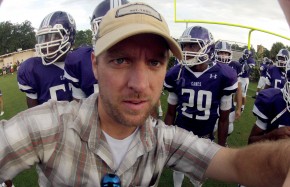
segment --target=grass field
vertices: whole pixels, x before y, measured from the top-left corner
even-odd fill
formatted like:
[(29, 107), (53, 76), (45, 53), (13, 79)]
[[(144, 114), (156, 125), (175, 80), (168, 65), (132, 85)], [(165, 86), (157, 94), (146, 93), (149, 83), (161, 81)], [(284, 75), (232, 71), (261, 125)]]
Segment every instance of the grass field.
[[(9, 119), (18, 113), (26, 109), (27, 108), (26, 103), (25, 94), (19, 91), (17, 84), (16, 72), (12, 75), (0, 76), (0, 89), (2, 90), (4, 103), (4, 108), (5, 114), (2, 116), (0, 116), (0, 120), (5, 119)], [(245, 109), (241, 117), (235, 124), (234, 131), (228, 140), (229, 147), (240, 147), (246, 145), (249, 133), (251, 128), (254, 123), (255, 119), (251, 111), (253, 106), (254, 99), (250, 97), (255, 94), (256, 87), (256, 83), (250, 83), (247, 102)], [(13, 181), (16, 187), (38, 187), (37, 179), (37, 175), (34, 168), (25, 171), (15, 177)], [(172, 171), (169, 169), (165, 169), (159, 183), (158, 187), (173, 187)], [(207, 187), (233, 187), (238, 185), (236, 184), (227, 184), (211, 180), (209, 180), (202, 186)], [(162, 103), (163, 111), (166, 112), (167, 105), (166, 102), (166, 95), (162, 95), (161, 99)], [(183, 183), (183, 187), (189, 187), (193, 186), (186, 177)]]

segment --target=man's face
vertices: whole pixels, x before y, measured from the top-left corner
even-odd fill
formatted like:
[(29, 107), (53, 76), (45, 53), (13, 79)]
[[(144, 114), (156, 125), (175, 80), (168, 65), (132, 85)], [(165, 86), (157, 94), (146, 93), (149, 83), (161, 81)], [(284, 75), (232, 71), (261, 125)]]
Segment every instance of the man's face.
[[(184, 44), (183, 45), (183, 51), (195, 52), (199, 52), (199, 51), (201, 48), (199, 44), (197, 43), (186, 43)], [(186, 59), (184, 60), (188, 60), (192, 58), (193, 58), (193, 56), (187, 55), (185, 57)]]
[[(108, 50), (104, 52), (96, 58), (92, 56), (94, 76), (98, 79), (100, 96), (98, 102), (99, 112), (101, 121), (105, 118), (113, 123), (120, 124), (131, 127), (142, 126), (149, 115), (152, 109), (159, 99), (165, 75), (169, 52), (168, 51), (167, 43), (161, 37), (151, 34), (142, 34), (128, 38), (120, 42)], [(104, 115), (102, 117), (102, 110)]]
[(37, 39), (38, 44), (42, 44), (47, 47), (41, 49), (41, 52), (45, 55), (52, 53), (53, 53), (58, 49), (60, 44), (61, 44), (61, 39), (62, 39), (61, 35), (57, 32), (51, 32), (53, 33), (49, 33), (41, 35), (38, 36)]
[(287, 61), (285, 57), (282, 56), (278, 56), (277, 59), (277, 64), (279, 68), (280, 66), (282, 70), (285, 70), (286, 65)]
[(229, 55), (231, 54), (225, 51), (220, 51), (219, 50), (218, 55), (227, 57), (231, 56)]
[(219, 61), (223, 63), (228, 63), (229, 62), (230, 54), (229, 52), (224, 51), (220, 51), (217, 53)]

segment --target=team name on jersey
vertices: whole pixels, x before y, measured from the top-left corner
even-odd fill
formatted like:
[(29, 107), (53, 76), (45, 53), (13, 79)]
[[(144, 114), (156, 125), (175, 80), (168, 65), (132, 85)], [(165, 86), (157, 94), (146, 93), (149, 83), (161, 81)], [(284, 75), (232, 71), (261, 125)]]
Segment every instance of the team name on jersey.
[(201, 82), (191, 82), (191, 86), (201, 86)]

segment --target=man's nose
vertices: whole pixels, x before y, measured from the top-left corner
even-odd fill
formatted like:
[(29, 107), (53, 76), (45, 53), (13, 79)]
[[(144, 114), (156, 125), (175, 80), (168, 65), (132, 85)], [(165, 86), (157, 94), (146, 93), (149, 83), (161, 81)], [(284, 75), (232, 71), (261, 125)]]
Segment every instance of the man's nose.
[(131, 70), (129, 79), (128, 83), (128, 87), (132, 89), (137, 92), (142, 92), (149, 87), (149, 80), (150, 72), (149, 68), (146, 64), (146, 63), (142, 61), (143, 62), (138, 62), (134, 64)]

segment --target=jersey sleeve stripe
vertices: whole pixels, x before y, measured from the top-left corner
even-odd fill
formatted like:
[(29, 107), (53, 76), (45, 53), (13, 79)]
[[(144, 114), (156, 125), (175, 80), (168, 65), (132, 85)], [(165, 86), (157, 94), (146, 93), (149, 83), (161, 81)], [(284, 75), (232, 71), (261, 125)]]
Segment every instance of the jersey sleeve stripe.
[(224, 88), (224, 90), (233, 90), (237, 89), (238, 85), (238, 82), (234, 82), (236, 83), (228, 87)]
[(30, 93), (26, 93), (26, 96), (32, 99), (37, 99), (38, 97), (37, 98), (37, 93), (34, 94)]
[(164, 86), (167, 88), (172, 88), (174, 87), (169, 85), (165, 82), (164, 81)]
[(32, 89), (33, 88), (27, 85), (23, 85), (19, 83), (18, 82), (18, 86), (20, 90), (24, 90), (24, 91)]
[(77, 88), (72, 85), (72, 94), (75, 99), (79, 99), (86, 98), (86, 94), (79, 88)]
[(79, 79), (75, 78), (71, 76), (65, 71), (64, 72), (64, 77), (71, 81), (77, 83), (75, 82), (79, 82)]
[(267, 123), (264, 122), (259, 119), (257, 119), (255, 124), (261, 129), (264, 130), (268, 129), (267, 128)]
[(255, 104), (253, 108), (253, 113), (258, 117), (263, 119), (266, 120), (269, 118), (266, 116), (261, 112), (260, 111), (256, 106)]

